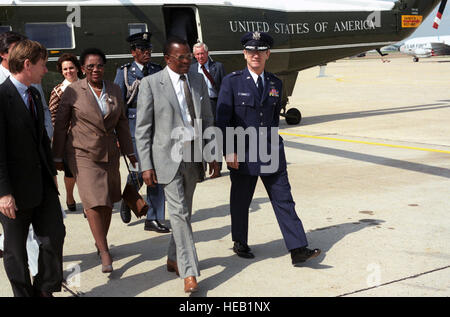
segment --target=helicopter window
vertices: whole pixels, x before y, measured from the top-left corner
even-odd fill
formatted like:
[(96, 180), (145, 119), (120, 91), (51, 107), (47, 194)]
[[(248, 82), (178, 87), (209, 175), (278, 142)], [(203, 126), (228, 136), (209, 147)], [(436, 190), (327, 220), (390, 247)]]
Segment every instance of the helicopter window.
[(6, 32), (10, 31), (12, 30), (11, 26), (0, 26), (0, 34)]
[(129, 35), (133, 35), (134, 34), (143, 32), (147, 32), (148, 30), (147, 24), (143, 23), (129, 23), (128, 26), (128, 31)]
[(35, 41), (39, 42), (44, 45), (48, 49), (71, 49), (75, 48), (73, 25), (68, 26), (66, 22), (59, 23), (29, 23), (25, 24), (25, 32), (28, 38)]

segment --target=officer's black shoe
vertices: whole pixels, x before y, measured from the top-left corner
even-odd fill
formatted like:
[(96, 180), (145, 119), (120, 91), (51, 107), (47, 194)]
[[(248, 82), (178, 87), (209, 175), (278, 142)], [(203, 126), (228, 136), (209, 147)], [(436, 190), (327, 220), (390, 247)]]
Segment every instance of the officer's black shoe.
[(127, 224), (128, 223), (131, 221), (131, 211), (127, 204), (122, 200), (120, 210), (120, 215), (123, 222)]
[(162, 224), (157, 220), (146, 220), (145, 223), (144, 230), (149, 231), (155, 231), (159, 233), (169, 233), (170, 231), (171, 230)]
[(300, 248), (294, 249), (290, 251), (291, 253), (292, 264), (295, 266), (302, 263), (311, 258), (315, 258), (316, 257), (321, 253), (321, 249), (309, 249), (306, 247), (302, 247)]
[(248, 245), (240, 242), (234, 242), (233, 251), (240, 257), (250, 259), (255, 257)]

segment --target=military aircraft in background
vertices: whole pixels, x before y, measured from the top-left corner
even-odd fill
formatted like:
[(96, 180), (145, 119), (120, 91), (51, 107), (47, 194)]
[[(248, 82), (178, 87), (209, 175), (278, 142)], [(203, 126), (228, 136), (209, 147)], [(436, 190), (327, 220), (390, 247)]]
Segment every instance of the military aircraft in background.
[(399, 48), (400, 52), (413, 56), (413, 61), (418, 62), (420, 58), (427, 58), (433, 56), (450, 55), (450, 34), (445, 36), (421, 37), (413, 38), (404, 42)]
[(209, 0), (182, 1), (132, 0), (34, 1), (0, 0), (0, 32), (10, 30), (18, 32), (44, 44), (49, 50), (49, 72), (44, 79), (43, 86), (47, 92), (61, 80), (54, 63), (62, 53), (69, 52), (79, 55), (86, 47), (97, 47), (106, 52), (108, 60), (106, 78), (113, 79), (117, 67), (127, 62), (132, 58), (125, 38), (131, 34), (144, 31), (152, 31), (153, 57), (154, 62), (163, 63), (163, 46), (167, 38), (174, 35), (184, 38), (192, 45), (198, 41), (208, 44), (211, 58), (223, 62), (227, 73), (245, 67), (240, 38), (246, 32), (269, 32), (276, 42), (266, 69), (278, 75), (284, 82), (283, 100), (284, 108), (282, 114), (290, 125), (301, 121), (301, 112), (294, 107), (286, 111), (286, 105), (294, 87), (299, 71), (304, 69), (396, 43), (409, 36), (441, 1), (439, 0), (401, 0), (391, 1), (369, 0)]

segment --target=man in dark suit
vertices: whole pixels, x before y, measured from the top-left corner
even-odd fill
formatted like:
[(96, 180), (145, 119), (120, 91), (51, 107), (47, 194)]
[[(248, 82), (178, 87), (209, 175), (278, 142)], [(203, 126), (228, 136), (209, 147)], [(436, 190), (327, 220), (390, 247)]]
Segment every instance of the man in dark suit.
[[(189, 72), (196, 72), (200, 73), (203, 77), (208, 88), (208, 92), (211, 106), (212, 113), (215, 121), (216, 115), (217, 100), (219, 94), (222, 81), (225, 75), (224, 67), (222, 63), (213, 60), (209, 57), (208, 48), (205, 43), (200, 42), (193, 45), (193, 53), (196, 61), (192, 63)], [(222, 162), (219, 162), (219, 171), (222, 169)], [(219, 172), (219, 177), (221, 175)]]
[(190, 72), (197, 72), (203, 75), (208, 88), (208, 92), (210, 99), (212, 112), (215, 118), (216, 116), (217, 97), (218, 97), (222, 81), (225, 74), (224, 68), (222, 63), (212, 60), (209, 56), (207, 44), (199, 42), (193, 46), (193, 53), (196, 60), (197, 61), (193, 62), (190, 68)]
[[(265, 71), (265, 64), (269, 57), (273, 40), (270, 34), (255, 32), (245, 34), (241, 41), (244, 47), (244, 55), (248, 66), (243, 70), (234, 72), (225, 77), (222, 84), (218, 100), (216, 123), (225, 137), (225, 151), (227, 164), (230, 171), (231, 185), (230, 205), (232, 236), (234, 243), (233, 250), (239, 257), (250, 258), (254, 257), (247, 243), (248, 237), (248, 213), (258, 178), (262, 180), (270, 199), (278, 221), (287, 249), (291, 252), (292, 264), (297, 265), (320, 254), (320, 249), (307, 249), (308, 243), (301, 220), (297, 216), (289, 182), (287, 172), (283, 140), (278, 134), (279, 118), (281, 103), (282, 82), (275, 75)], [(242, 130), (244, 135), (238, 133), (237, 138), (242, 137), (243, 143), (233, 144), (236, 136), (227, 134), (227, 128), (233, 128), (237, 131)]]
[[(9, 57), (9, 67), (11, 75), (0, 87), (0, 221), (3, 227), (5, 239), (4, 244), (4, 266), (15, 296), (52, 296), (53, 292), (60, 291), (63, 278), (62, 254), (65, 231), (57, 189), (54, 179), (56, 174), (50, 148), (50, 141), (44, 126), (44, 113), (38, 90), (30, 85), (39, 83), (46, 72), (47, 49), (39, 43), (29, 40), (24, 40), (17, 43), (11, 51)], [(27, 261), (26, 241), (30, 224), (32, 224), (36, 235), (41, 243), (38, 264), (38, 273), (31, 282)]]
[[(9, 63), (9, 53), (17, 42), (24, 40), (27, 37), (15, 32), (9, 31), (4, 33), (0, 34), (0, 55), (1, 59), (0, 70), (0, 84), (2, 84), (10, 75), (8, 63)], [(34, 233), (33, 228), (31, 225), (30, 228), (27, 243), (28, 262), (29, 264), (30, 273), (34, 276), (37, 274), (38, 270), (39, 242)], [(38, 90), (41, 95), (41, 100), (44, 108), (45, 120), (45, 126), (48, 136), (51, 138), (53, 134), (53, 126), (52, 126), (50, 113), (43, 93), (41, 84), (31, 84)], [(4, 236), (0, 234), (0, 257), (2, 257), (4, 245)]]

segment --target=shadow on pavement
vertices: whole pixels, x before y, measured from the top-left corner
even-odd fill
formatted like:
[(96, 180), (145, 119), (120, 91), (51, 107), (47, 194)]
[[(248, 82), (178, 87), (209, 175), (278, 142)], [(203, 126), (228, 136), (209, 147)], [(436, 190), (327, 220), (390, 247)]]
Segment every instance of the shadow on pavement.
[[(205, 220), (210, 218), (230, 216), (230, 212), (229, 210), (230, 206), (227, 202), (227, 204), (222, 205), (211, 208), (199, 209), (193, 214), (191, 219), (192, 223)], [(255, 212), (261, 209), (261, 205), (270, 202), (270, 199), (267, 197), (259, 197), (253, 199), (251, 203), (249, 211), (250, 213)]]
[[(221, 266), (225, 269), (219, 273), (204, 280), (200, 280), (200, 291), (191, 295), (191, 297), (199, 297), (207, 296), (208, 291), (216, 288), (253, 264), (264, 260), (286, 256), (288, 252), (285, 246), (283, 238), (262, 244), (250, 246), (256, 258), (250, 260), (240, 258), (235, 255), (227, 257), (210, 258), (200, 262), (200, 266), (202, 270), (217, 266)], [(308, 242), (310, 248), (320, 248), (322, 252), (317, 258), (306, 262), (298, 268), (306, 267), (319, 270), (332, 268), (332, 266), (320, 264), (326, 256), (326, 254), (335, 244), (348, 235), (354, 233), (371, 226), (375, 226), (380, 224), (385, 221), (373, 219), (362, 219), (358, 222), (345, 223), (312, 230), (307, 233)], [(291, 266), (291, 260), (289, 255), (286, 266)], [(269, 285), (271, 281), (267, 281)]]
[[(96, 287), (82, 295), (85, 296), (118, 296), (131, 297), (136, 296), (150, 289), (168, 281), (178, 278), (174, 273), (167, 272), (165, 264), (148, 271), (128, 277), (122, 278), (123, 274), (133, 267), (148, 261), (158, 260), (166, 256), (170, 235), (164, 235), (120, 246), (112, 247), (111, 250), (114, 260), (130, 257), (135, 257), (121, 267), (117, 267), (110, 275), (107, 283)], [(225, 268), (220, 272), (205, 279), (199, 278), (200, 291), (192, 294), (191, 297), (198, 297), (207, 296), (209, 291), (216, 288), (231, 279), (251, 265), (268, 259), (282, 257), (288, 255), (283, 239), (280, 239), (257, 245), (250, 245), (256, 257), (251, 260), (243, 259), (234, 255), (223, 257), (217, 257), (200, 260), (200, 269), (204, 270), (218, 266)], [(306, 267), (319, 270), (332, 268), (332, 266), (321, 264), (329, 250), (338, 242), (348, 235), (370, 227), (379, 225), (385, 221), (373, 219), (362, 219), (357, 222), (345, 223), (312, 230), (307, 233), (308, 240), (311, 248), (319, 248), (323, 251), (320, 256), (307, 262), (299, 268)], [(95, 267), (100, 275), (100, 260), (94, 253), (64, 256), (64, 261), (81, 261), (82, 271)], [(196, 243), (221, 239), (230, 233), (230, 226), (194, 232)], [(173, 293), (157, 295), (161, 296), (174, 296), (174, 293), (178, 294), (180, 290), (177, 290)], [(292, 266), (289, 255), (286, 266)], [(180, 289), (183, 284), (180, 280)]]
[(348, 159), (361, 161), (395, 168), (437, 176), (446, 178), (450, 178), (450, 169), (418, 163), (384, 157), (344, 150), (321, 146), (299, 143), (292, 141), (286, 141), (285, 139), (284, 144), (287, 147), (294, 148), (300, 150), (330, 155)]

